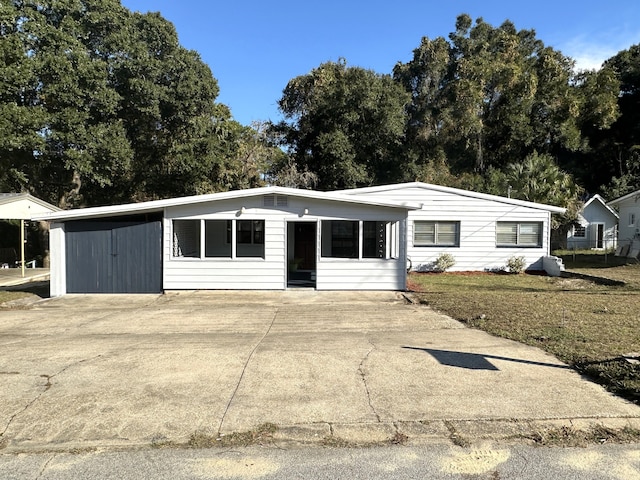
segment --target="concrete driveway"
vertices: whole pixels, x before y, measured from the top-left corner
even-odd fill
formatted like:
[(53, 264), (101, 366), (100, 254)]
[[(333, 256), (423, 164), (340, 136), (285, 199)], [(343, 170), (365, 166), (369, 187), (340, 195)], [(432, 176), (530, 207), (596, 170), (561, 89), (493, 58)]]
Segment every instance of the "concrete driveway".
[(194, 432), (212, 436), (252, 430), (268, 421), (279, 426), (276, 436), (303, 441), (337, 438), (355, 442), (385, 441), (400, 432), (412, 439), (446, 438), (452, 435), (507, 436), (552, 424), (604, 423), (620, 427), (628, 424), (640, 429), (640, 408), (611, 395), (540, 350), (472, 330), (428, 308), (407, 303), (402, 295), (391, 292), (320, 292), (303, 290), (283, 292), (184, 292), (161, 295), (71, 295), (42, 302), (27, 310), (0, 310), (0, 444), (6, 451), (101, 446), (126, 446), (168, 442), (185, 443)]

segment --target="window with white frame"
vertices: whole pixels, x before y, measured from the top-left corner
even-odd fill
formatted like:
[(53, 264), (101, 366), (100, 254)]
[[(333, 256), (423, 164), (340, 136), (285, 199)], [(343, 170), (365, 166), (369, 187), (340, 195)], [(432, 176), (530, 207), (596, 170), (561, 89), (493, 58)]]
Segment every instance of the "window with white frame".
[(321, 256), (325, 257), (346, 258), (359, 258), (359, 221), (335, 220), (326, 220), (322, 222), (322, 241)]
[(327, 258), (376, 259), (388, 259), (399, 258), (399, 243), (398, 222), (386, 221), (362, 221), (340, 220), (323, 220), (321, 224), (321, 256)]
[(542, 247), (542, 222), (497, 222), (496, 227), (496, 238), (497, 246), (502, 247)]
[(236, 257), (259, 257), (264, 258), (265, 254), (265, 220), (236, 220)]
[(580, 238), (585, 238), (586, 236), (586, 230), (585, 226), (579, 225), (574, 225), (573, 230), (573, 237)]
[(205, 220), (205, 258), (219, 257), (230, 258), (232, 255), (232, 220)]
[(173, 257), (192, 258), (200, 258), (200, 220), (173, 220), (172, 224), (173, 236)]
[(388, 258), (388, 250), (389, 222), (379, 221), (363, 221), (363, 258)]
[(413, 242), (414, 246), (442, 246), (459, 247), (460, 243), (460, 221), (414, 221)]
[[(173, 220), (172, 225), (173, 234), (172, 253), (173, 258), (201, 258), (203, 252), (205, 258), (231, 258), (250, 257), (265, 258), (265, 220), (207, 220), (195, 219), (193, 220)], [(201, 245), (201, 231), (204, 227), (204, 253)], [(235, 241), (235, 254), (233, 247)]]

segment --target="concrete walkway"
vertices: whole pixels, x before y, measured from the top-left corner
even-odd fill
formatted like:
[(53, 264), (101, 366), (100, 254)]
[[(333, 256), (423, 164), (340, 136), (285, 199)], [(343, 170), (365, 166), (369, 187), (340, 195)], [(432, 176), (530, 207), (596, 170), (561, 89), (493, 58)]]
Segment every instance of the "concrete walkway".
[(20, 285), (31, 282), (48, 280), (50, 272), (49, 269), (41, 268), (26, 268), (24, 278), (22, 275), (22, 268), (0, 268), (0, 288)]
[(213, 437), (254, 430), (264, 423), (277, 424), (276, 438), (304, 442), (384, 442), (401, 434), (416, 442), (452, 438), (507, 438), (555, 425), (581, 426), (598, 423), (618, 428), (629, 425), (640, 429), (640, 408), (604, 391), (540, 350), (473, 330), (428, 308), (407, 303), (401, 294), (390, 292), (304, 292), (184, 292), (161, 295), (71, 295), (38, 303), (31, 310), (0, 310), (0, 444), (7, 451), (186, 443), (194, 434)]

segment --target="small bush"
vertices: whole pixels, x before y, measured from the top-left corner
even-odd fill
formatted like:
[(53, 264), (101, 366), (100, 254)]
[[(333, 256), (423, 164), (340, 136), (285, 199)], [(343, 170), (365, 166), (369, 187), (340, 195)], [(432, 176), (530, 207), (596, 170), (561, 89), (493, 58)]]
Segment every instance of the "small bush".
[(445, 253), (441, 253), (434, 263), (434, 269), (439, 272), (444, 272), (455, 265), (455, 260), (452, 254)]
[(524, 257), (518, 257), (514, 256), (509, 258), (506, 264), (506, 269), (511, 273), (519, 274), (523, 272), (525, 267), (526, 262)]

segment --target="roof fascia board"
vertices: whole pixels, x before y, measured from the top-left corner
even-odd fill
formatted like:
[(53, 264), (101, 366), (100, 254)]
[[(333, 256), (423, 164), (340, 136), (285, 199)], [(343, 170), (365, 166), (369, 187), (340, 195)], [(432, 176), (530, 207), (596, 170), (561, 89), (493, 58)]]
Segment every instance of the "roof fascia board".
[(584, 205), (582, 209), (584, 211), (587, 207), (589, 205), (593, 202), (596, 201), (600, 202), (602, 206), (606, 208), (611, 214), (615, 216), (616, 219), (619, 219), (619, 215), (608, 205), (600, 195), (596, 194), (588, 200)]
[(168, 208), (173, 207), (244, 198), (270, 194), (279, 194), (319, 200), (334, 201), (355, 204), (412, 210), (420, 210), (420, 204), (408, 202), (373, 200), (369, 197), (362, 197), (351, 195), (346, 195), (333, 192), (320, 192), (309, 190), (295, 189), (283, 187), (261, 187), (253, 189), (237, 190), (196, 196), (184, 197), (121, 205), (84, 208), (57, 212), (34, 217), (35, 220), (71, 220), (76, 219), (105, 217), (122, 214), (146, 213), (160, 211), (164, 211)]
[(356, 195), (366, 193), (371, 193), (394, 190), (398, 190), (404, 188), (421, 188), (427, 190), (439, 191), (474, 198), (495, 201), (503, 203), (534, 208), (551, 212), (552, 213), (558, 213), (562, 214), (566, 212), (565, 208), (544, 204), (509, 198), (496, 195), (482, 193), (466, 190), (419, 182), (411, 182), (409, 183), (397, 184), (368, 187), (340, 191), (340, 193), (351, 194)]
[(0, 196), (0, 205), (5, 204), (9, 204), (21, 200), (28, 200), (44, 208), (46, 208), (54, 212), (62, 211), (61, 209), (45, 201), (33, 196), (28, 193), (15, 193), (17, 194), (8, 193)]
[(640, 197), (640, 190), (639, 190), (632, 192), (617, 199), (615, 199), (609, 202), (608, 203), (609, 206), (613, 205), (614, 206), (619, 204), (620, 203), (632, 198), (636, 196)]

